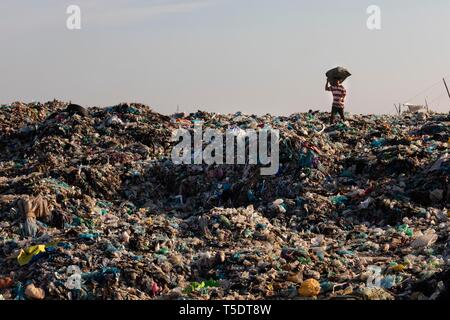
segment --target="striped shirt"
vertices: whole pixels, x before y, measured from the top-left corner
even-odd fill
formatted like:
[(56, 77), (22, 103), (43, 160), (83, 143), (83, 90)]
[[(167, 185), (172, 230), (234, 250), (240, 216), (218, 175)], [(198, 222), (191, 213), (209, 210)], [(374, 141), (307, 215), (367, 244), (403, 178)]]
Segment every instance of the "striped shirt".
[(331, 87), (330, 88), (333, 95), (333, 106), (343, 108), (345, 99), (347, 93), (345, 88), (341, 85), (336, 85), (338, 86), (331, 85)]

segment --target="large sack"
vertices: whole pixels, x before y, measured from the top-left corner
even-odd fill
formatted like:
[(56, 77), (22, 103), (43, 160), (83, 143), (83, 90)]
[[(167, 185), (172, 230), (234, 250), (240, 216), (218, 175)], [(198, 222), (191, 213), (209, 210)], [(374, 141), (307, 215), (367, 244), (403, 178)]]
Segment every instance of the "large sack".
[(336, 67), (336, 68), (329, 70), (326, 74), (327, 77), (330, 82), (332, 83), (338, 80), (342, 82), (346, 80), (347, 78), (351, 76), (351, 74), (346, 68), (340, 67)]

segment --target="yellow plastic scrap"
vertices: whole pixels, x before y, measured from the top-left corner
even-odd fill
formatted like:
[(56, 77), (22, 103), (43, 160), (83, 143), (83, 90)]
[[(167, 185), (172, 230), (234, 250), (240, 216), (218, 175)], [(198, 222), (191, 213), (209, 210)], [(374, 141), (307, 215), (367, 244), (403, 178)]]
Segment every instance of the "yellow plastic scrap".
[(320, 294), (320, 288), (321, 290), (320, 284), (317, 280), (313, 279), (309, 279), (305, 281), (304, 281), (298, 290), (299, 295), (303, 297), (314, 297)]
[(21, 249), (18, 256), (17, 257), (18, 262), (20, 266), (23, 266), (29, 263), (35, 255), (37, 255), (40, 253), (45, 252), (46, 245), (41, 244), (43, 245), (39, 245), (31, 246), (25, 249)]
[(401, 272), (405, 270), (406, 268), (406, 266), (402, 264), (398, 264), (396, 265), (391, 267), (392, 270), (397, 272)]

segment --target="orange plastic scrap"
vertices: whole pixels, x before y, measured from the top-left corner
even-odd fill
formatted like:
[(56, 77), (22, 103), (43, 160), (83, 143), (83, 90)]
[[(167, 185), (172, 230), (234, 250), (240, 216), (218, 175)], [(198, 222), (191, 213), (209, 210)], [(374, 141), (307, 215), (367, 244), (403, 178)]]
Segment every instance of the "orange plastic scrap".
[(181, 125), (191, 126), (192, 124), (192, 122), (190, 120), (186, 119), (179, 118), (181, 119), (176, 119), (176, 123), (183, 124)]
[(34, 284), (30, 284), (26, 287), (25, 291), (25, 295), (30, 299), (35, 300), (43, 300), (45, 297), (45, 291), (42, 289), (37, 287), (36, 288)]
[(304, 147), (313, 151), (319, 155), (322, 155), (322, 153), (320, 149), (319, 149), (315, 146), (313, 146), (305, 142), (303, 143), (303, 147)]
[(0, 289), (3, 289), (8, 288), (13, 286), (14, 282), (10, 277), (7, 277), (0, 279)]
[(305, 281), (304, 281), (298, 290), (299, 295), (303, 297), (314, 297), (318, 295), (319, 295), (321, 289), (320, 284), (317, 280), (313, 279), (309, 279)]

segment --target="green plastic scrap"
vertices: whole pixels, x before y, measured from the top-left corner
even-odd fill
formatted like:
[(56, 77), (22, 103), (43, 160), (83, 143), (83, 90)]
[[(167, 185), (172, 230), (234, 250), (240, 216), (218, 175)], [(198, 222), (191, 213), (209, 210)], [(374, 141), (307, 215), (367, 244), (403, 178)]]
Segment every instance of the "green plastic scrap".
[(308, 265), (312, 263), (312, 261), (310, 257), (298, 257), (297, 260), (303, 265)]
[(232, 224), (229, 219), (225, 216), (221, 215), (219, 218), (220, 222), (224, 224), (225, 226), (229, 228), (230, 226), (231, 228)]
[(403, 224), (401, 225), (396, 229), (400, 232), (405, 234), (410, 237), (412, 237), (414, 235), (414, 231), (406, 224)]
[(349, 199), (345, 196), (339, 195), (330, 198), (331, 203), (334, 205), (346, 204), (348, 200)]
[(299, 157), (299, 166), (302, 168), (312, 168), (314, 163), (315, 158), (317, 157), (315, 153), (313, 151), (309, 150), (305, 153), (301, 153)]
[(193, 282), (183, 291), (186, 293), (190, 293), (195, 292), (204, 291), (210, 288), (219, 287), (220, 287), (220, 285), (218, 281), (211, 279), (207, 281), (197, 282)]
[(354, 255), (354, 252), (350, 250), (346, 250), (342, 249), (343, 250), (338, 250), (335, 252), (341, 255)]
[(15, 168), (18, 169), (22, 168), (24, 165), (24, 164), (20, 162), (16, 162), (15, 164)]
[(241, 253), (237, 252), (233, 254), (231, 258), (234, 260), (239, 260), (241, 256)]
[(43, 180), (47, 182), (48, 182), (59, 188), (67, 189), (71, 188), (70, 187), (67, 183), (63, 182), (60, 181), (52, 178), (47, 178)]
[(127, 113), (133, 114), (135, 115), (139, 115), (140, 113), (141, 112), (137, 109), (132, 107), (130, 107), (127, 109)]
[(250, 238), (253, 234), (252, 230), (249, 229), (245, 229), (244, 233), (244, 237), (248, 238), (249, 236)]
[(169, 253), (169, 249), (165, 247), (160, 248), (157, 252), (157, 254), (163, 255), (167, 255)]
[(113, 206), (114, 205), (110, 202), (106, 201), (98, 201), (97, 200), (96, 205), (103, 208), (109, 208)]
[(81, 226), (83, 225), (89, 228), (92, 228), (94, 226), (94, 222), (91, 220), (82, 218), (78, 216), (75, 216), (73, 219), (73, 225), (76, 226)]
[(346, 170), (342, 172), (340, 176), (343, 177), (349, 178), (353, 177), (353, 175), (351, 171), (350, 170)]

